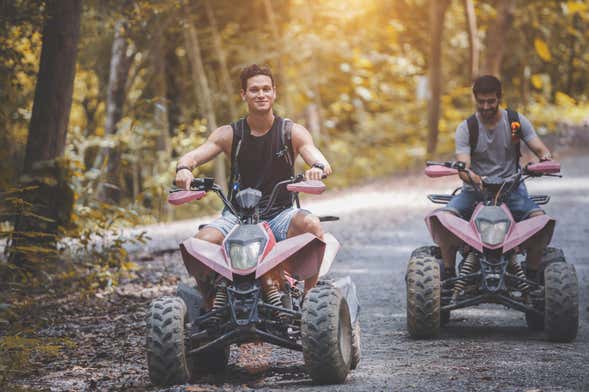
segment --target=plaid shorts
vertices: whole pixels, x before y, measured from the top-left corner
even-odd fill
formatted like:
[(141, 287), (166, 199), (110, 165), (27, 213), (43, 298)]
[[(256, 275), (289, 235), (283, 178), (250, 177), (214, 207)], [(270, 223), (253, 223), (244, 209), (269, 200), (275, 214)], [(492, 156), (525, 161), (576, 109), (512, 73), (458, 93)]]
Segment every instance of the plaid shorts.
[[(268, 221), (268, 223), (275, 237), (276, 241), (281, 241), (287, 238), (287, 235), (291, 220), (297, 213), (302, 212), (309, 214), (308, 210), (291, 207), (286, 209), (273, 218)], [(221, 216), (209, 224), (206, 225), (205, 228), (211, 227), (220, 231), (223, 234), (224, 238), (239, 221), (237, 217), (231, 213), (228, 209), (224, 209)]]

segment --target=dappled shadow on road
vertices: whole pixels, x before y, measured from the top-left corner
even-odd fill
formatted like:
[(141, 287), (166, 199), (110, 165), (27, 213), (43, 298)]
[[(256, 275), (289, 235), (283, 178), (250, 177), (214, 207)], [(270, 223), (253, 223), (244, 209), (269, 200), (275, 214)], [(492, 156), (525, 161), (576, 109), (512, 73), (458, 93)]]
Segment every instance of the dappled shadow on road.
[(303, 364), (286, 365), (282, 364), (278, 365), (274, 363), (262, 372), (253, 374), (246, 368), (230, 365), (224, 372), (213, 375), (198, 375), (192, 378), (191, 383), (197, 385), (208, 384), (211, 388), (218, 387), (226, 388), (232, 386), (238, 387), (261, 388), (266, 388), (271, 385), (273, 388), (282, 387), (300, 387), (312, 384), (306, 373)]
[(473, 340), (482, 340), (486, 341), (490, 338), (499, 341), (535, 341), (544, 339), (542, 333), (529, 331), (527, 327), (503, 326), (458, 325), (454, 325), (450, 324), (441, 329), (441, 333), (438, 339), (450, 341), (453, 340), (461, 340), (465, 338)]

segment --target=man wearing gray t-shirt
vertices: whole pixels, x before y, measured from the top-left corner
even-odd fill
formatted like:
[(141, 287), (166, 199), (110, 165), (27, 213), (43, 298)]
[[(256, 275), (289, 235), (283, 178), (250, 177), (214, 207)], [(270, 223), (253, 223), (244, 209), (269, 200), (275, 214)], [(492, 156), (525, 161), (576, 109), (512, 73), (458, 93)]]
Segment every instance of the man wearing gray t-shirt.
[[(518, 139), (526, 143), (530, 150), (541, 160), (552, 160), (551, 153), (537, 135), (530, 121), (523, 115), (519, 113), (519, 121), (521, 125), (519, 135), (513, 135), (507, 111), (499, 107), (502, 95), (501, 83), (496, 77), (489, 75), (479, 77), (474, 83), (473, 90), (477, 110), (475, 114), (478, 126), (478, 138), (475, 149), (471, 151), (468, 125), (466, 120), (459, 125), (456, 131), (456, 159), (465, 163), (473, 182), (481, 187), (481, 178), (487, 176), (497, 176), (505, 178), (514, 175), (519, 168), (519, 146)], [(460, 171), (460, 176), (464, 183), (462, 191), (452, 198), (445, 209), (466, 219), (470, 219), (476, 202), (481, 201), (482, 195), (474, 190), (468, 174)], [(523, 182), (517, 190), (510, 194), (506, 203), (516, 222), (545, 213), (529, 197)], [(441, 249), (446, 269), (451, 269), (454, 264), (456, 245), (447, 241)], [(528, 260), (532, 267), (536, 266), (539, 261), (538, 252), (527, 252), (534, 260)]]
[[(471, 151), (468, 126), (466, 120), (459, 125), (456, 131), (456, 159), (465, 163), (475, 184), (481, 185), (481, 177), (489, 176), (508, 177), (516, 173), (518, 169), (517, 161), (519, 144), (514, 143), (512, 139), (512, 132), (508, 117), (507, 111), (499, 108), (502, 93), (500, 81), (493, 76), (487, 75), (478, 78), (473, 85), (473, 92), (477, 108), (476, 117), (478, 125), (478, 138), (474, 151)], [(507, 204), (517, 222), (543, 213), (541, 209), (529, 198), (523, 182), (517, 191), (513, 192)], [(464, 182), (463, 191), (454, 197), (448, 204), (447, 209), (457, 212), (467, 220), (472, 214), (474, 205), (480, 198), (474, 190), (466, 173), (459, 173)], [(542, 160), (550, 160), (552, 155), (537, 135), (530, 121), (523, 115), (519, 113), (520, 129), (520, 139)]]

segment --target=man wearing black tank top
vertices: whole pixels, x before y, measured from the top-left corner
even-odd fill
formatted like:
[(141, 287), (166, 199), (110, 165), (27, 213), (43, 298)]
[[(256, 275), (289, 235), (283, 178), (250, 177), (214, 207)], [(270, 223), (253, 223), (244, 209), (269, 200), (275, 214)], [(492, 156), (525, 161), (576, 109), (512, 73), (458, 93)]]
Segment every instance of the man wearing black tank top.
[[(241, 142), (238, 155), (233, 164), (239, 168), (239, 189), (254, 188), (263, 192), (262, 209), (275, 183), (292, 177), (294, 160), (300, 155), (311, 168), (305, 172), (306, 179), (317, 180), (332, 173), (329, 163), (315, 145), (308, 130), (300, 124), (293, 123), (289, 140), (283, 141), (280, 135), (283, 119), (273, 113), (273, 104), (276, 98), (276, 88), (271, 71), (267, 68), (254, 64), (245, 68), (241, 73), (241, 98), (246, 102), (248, 109), (247, 116), (234, 124), (222, 126), (213, 131), (205, 143), (177, 160), (176, 186), (188, 189), (193, 176), (192, 170), (214, 158), (223, 151), (228, 157), (235, 157), (235, 139), (241, 135)], [(306, 210), (293, 208), (289, 193), (285, 192), (278, 197), (277, 208), (262, 218), (267, 220), (278, 242), (307, 231), (322, 239), (324, 233), (317, 217)], [(220, 245), (238, 219), (227, 210), (223, 210), (222, 216), (200, 230), (195, 237)], [(316, 278), (304, 283), (307, 288), (314, 286)], [(288, 148), (290, 153), (281, 153), (281, 148)]]

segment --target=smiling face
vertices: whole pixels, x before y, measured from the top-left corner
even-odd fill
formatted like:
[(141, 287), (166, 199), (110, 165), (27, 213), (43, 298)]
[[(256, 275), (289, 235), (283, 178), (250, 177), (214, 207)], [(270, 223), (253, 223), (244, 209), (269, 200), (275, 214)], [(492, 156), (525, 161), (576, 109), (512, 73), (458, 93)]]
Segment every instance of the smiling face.
[(276, 90), (271, 78), (269, 76), (260, 74), (250, 77), (247, 81), (246, 89), (241, 91), (242, 99), (247, 102), (249, 113), (263, 114), (271, 111), (274, 102), (276, 98)]
[(477, 109), (483, 121), (489, 122), (493, 120), (497, 114), (499, 107), (500, 100), (496, 93), (478, 93), (475, 98)]

